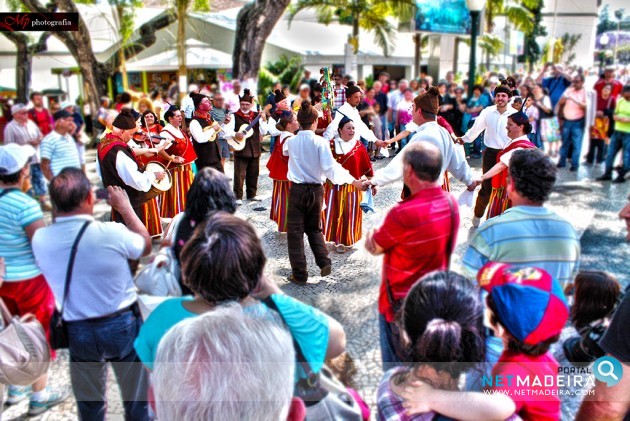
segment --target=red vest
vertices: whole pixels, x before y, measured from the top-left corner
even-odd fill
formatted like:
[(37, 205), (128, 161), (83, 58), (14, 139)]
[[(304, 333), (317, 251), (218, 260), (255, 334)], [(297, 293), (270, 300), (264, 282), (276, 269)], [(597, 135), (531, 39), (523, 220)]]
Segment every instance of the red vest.
[(291, 134), (287, 135), (288, 132), (283, 132), (276, 143), (272, 154), (266, 165), (270, 172), (269, 177), (274, 180), (281, 181), (288, 181), (287, 177), (289, 157), (283, 154), (283, 146), (293, 135)]
[[(502, 150), (497, 154), (497, 163), (500, 162), (500, 158), (507, 153), (512, 150), (520, 148), (526, 149), (533, 148), (537, 147), (528, 140), (520, 140), (512, 143)], [(495, 188), (507, 187), (508, 167), (500, 173), (496, 175), (492, 178), (492, 187)]]
[(371, 177), (373, 174), (372, 166), (366, 149), (360, 141), (357, 141), (352, 149), (346, 154), (337, 154), (335, 150), (335, 139), (331, 139), (330, 144), (333, 156), (337, 162), (341, 164), (355, 179), (359, 179), (365, 175)]

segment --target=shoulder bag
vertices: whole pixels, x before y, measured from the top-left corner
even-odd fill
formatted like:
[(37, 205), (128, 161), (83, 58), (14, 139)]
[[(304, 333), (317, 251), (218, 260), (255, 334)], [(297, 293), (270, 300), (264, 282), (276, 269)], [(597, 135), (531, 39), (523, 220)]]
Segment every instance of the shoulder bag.
[(63, 312), (69, 292), (74, 263), (79, 242), (91, 221), (86, 221), (81, 228), (72, 246), (67, 269), (64, 288), (63, 297), (61, 303), (61, 307), (58, 311), (56, 307), (51, 320), (50, 339), (51, 347), (56, 350), (59, 349), (68, 348), (69, 344), (67, 332), (67, 326), (63, 319)]
[[(410, 360), (410, 351), (403, 340), (403, 329), (402, 312), (404, 299), (396, 300), (387, 276), (385, 282), (386, 291), (389, 303), (393, 310), (395, 317), (393, 322), (389, 323), (392, 335), (393, 345), (395, 353), (402, 363)], [(450, 270), (452, 248), (455, 241), (455, 211), (451, 195), (447, 193), (447, 199), (449, 204), (451, 227), (446, 249), (446, 270)]]
[[(313, 372), (297, 341), (293, 337), (293, 344), (298, 364), (305, 374), (307, 378), (300, 378), (295, 386), (294, 397), (299, 398), (305, 403), (308, 420), (329, 420), (362, 421), (363, 417), (361, 407), (345, 387), (324, 364), (319, 374)], [(271, 297), (267, 297), (261, 301), (278, 314), (287, 328), (288, 326), (284, 317)]]

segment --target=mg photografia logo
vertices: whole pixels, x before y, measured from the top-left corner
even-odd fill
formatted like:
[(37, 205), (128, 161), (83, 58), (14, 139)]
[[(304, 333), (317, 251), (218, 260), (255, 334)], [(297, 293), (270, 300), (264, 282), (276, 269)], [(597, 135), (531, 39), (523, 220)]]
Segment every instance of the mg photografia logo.
[(0, 31), (8, 32), (19, 31), (78, 31), (79, 21), (79, 13), (0, 13)]

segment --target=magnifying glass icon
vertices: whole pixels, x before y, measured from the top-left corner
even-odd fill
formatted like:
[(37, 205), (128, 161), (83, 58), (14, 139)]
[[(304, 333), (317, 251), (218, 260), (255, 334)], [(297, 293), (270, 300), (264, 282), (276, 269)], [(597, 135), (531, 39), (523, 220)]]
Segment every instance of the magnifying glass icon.
[[(604, 360), (598, 365), (597, 369), (600, 375), (604, 377), (610, 377), (617, 381), (619, 380), (615, 373), (614, 372), (614, 367), (612, 363), (612, 362)], [(606, 367), (606, 371), (605, 372), (604, 367)]]

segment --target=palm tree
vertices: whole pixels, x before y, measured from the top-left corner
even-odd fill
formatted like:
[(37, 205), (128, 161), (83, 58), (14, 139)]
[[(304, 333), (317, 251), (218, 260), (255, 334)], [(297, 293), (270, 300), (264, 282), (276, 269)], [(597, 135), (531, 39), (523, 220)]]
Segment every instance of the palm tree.
[(540, 4), (542, 0), (514, 0), (510, 1), (500, 0), (488, 0), (485, 7), (486, 33), (492, 33), (494, 26), (494, 17), (498, 15), (505, 15), (509, 23), (513, 25), (516, 29), (521, 31), (528, 35), (534, 30), (535, 22), (534, 15), (530, 10), (536, 9)]
[(299, 0), (289, 8), (289, 22), (291, 22), (298, 12), (311, 8), (315, 9), (316, 15), (319, 22), (327, 25), (333, 22), (352, 26), (352, 34), (348, 42), (353, 46), (354, 54), (358, 54), (359, 44), (359, 28), (373, 32), (376, 44), (383, 49), (383, 53), (387, 57), (392, 51), (394, 46), (396, 27), (387, 19), (392, 16), (412, 18), (415, 8), (415, 3), (411, 0)]

